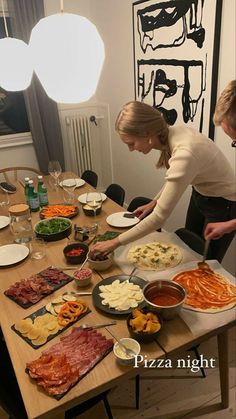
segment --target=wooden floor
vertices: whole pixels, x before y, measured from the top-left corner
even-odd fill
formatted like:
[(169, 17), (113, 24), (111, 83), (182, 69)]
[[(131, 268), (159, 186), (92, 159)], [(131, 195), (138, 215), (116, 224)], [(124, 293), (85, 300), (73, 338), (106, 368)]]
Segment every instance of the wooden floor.
[[(141, 378), (141, 393), (140, 410), (135, 410), (135, 394), (134, 381), (130, 380), (126, 382), (122, 382), (122, 385), (112, 390), (109, 396), (109, 400), (114, 419), (188, 419), (192, 418), (211, 419), (229, 419), (236, 418), (236, 328), (232, 328), (229, 334), (230, 338), (230, 343), (229, 347), (230, 351), (229, 357), (230, 361), (230, 407), (224, 410), (220, 410), (219, 405), (220, 399), (219, 376), (218, 368), (212, 369), (207, 369), (207, 378), (199, 378), (199, 373), (194, 374), (187, 370), (150, 370)], [(199, 352), (203, 354), (205, 358), (214, 358), (217, 360), (217, 350), (216, 339), (214, 338), (203, 344), (199, 347)], [(107, 417), (101, 402), (93, 409), (78, 417), (81, 419), (106, 419)], [(8, 417), (4, 412), (0, 410), (0, 419), (7, 419)], [(176, 375), (177, 378), (167, 379), (162, 377), (168, 375)], [(183, 358), (187, 353), (178, 354), (178, 358)], [(52, 419), (63, 419), (63, 415), (51, 418)], [(173, 366), (175, 361), (173, 357)]]

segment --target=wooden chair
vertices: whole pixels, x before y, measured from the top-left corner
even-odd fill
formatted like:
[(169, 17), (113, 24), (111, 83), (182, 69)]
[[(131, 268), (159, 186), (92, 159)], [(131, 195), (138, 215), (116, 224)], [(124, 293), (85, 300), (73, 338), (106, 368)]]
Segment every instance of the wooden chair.
[(121, 206), (123, 206), (125, 195), (125, 191), (120, 185), (116, 184), (112, 184), (108, 186), (105, 192), (106, 195), (115, 202)]
[[(0, 178), (2, 173), (3, 176), (5, 181), (9, 183), (16, 182), (16, 181), (24, 179), (24, 177), (32, 175), (32, 174), (37, 175), (42, 175), (42, 173), (37, 169), (31, 167), (20, 166), (16, 167), (9, 167), (1, 169), (0, 170)], [(20, 173), (18, 172), (21, 172), (22, 176), (19, 176)]]

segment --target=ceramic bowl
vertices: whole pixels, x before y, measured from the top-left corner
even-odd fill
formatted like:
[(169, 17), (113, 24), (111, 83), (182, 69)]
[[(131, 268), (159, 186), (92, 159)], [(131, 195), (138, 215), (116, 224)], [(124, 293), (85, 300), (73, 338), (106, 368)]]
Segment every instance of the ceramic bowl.
[(133, 318), (133, 313), (129, 313), (131, 314), (127, 317), (126, 323), (127, 321), (127, 327), (131, 337), (138, 341), (138, 342), (145, 343), (153, 342), (158, 335), (161, 329), (163, 322), (160, 316), (155, 313), (149, 309), (148, 308), (144, 308), (140, 310), (140, 311), (146, 315), (148, 314), (146, 313), (151, 313), (155, 315), (157, 317), (160, 324), (160, 328), (158, 331), (154, 332), (146, 332), (142, 331), (138, 332), (133, 328), (130, 322), (134, 317)]
[(104, 271), (109, 268), (111, 267), (114, 262), (114, 253), (111, 253), (107, 255), (105, 259), (101, 260), (96, 260), (89, 258), (88, 261), (89, 267), (98, 271)]
[(80, 287), (84, 287), (90, 284), (91, 282), (92, 274), (92, 270), (88, 268), (83, 268), (85, 269), (78, 270), (74, 272), (73, 271), (73, 276), (77, 286)]
[[(85, 243), (81, 243), (75, 242), (77, 243), (73, 243), (66, 246), (63, 250), (64, 255), (67, 262), (67, 263), (72, 264), (79, 264), (83, 263), (87, 255), (88, 251), (89, 250), (87, 245)], [(81, 253), (82, 254), (74, 255), (73, 256), (73, 251), (79, 251), (80, 249)]]
[(34, 229), (36, 236), (45, 240), (46, 241), (56, 241), (64, 238), (69, 236), (72, 230), (72, 222), (68, 218), (60, 217), (52, 217), (38, 222), (34, 225)]
[(163, 319), (171, 319), (178, 315), (180, 311), (186, 297), (186, 293), (183, 287), (177, 283), (173, 281), (160, 279), (148, 283), (143, 289), (143, 293), (144, 299), (148, 308), (154, 312), (159, 313)]
[[(122, 365), (133, 365), (135, 361), (135, 358), (133, 357), (128, 357), (122, 350), (117, 341), (114, 345), (113, 350), (113, 352), (118, 362)], [(137, 354), (135, 355), (139, 355), (141, 348), (140, 349), (140, 344), (135, 340), (131, 338), (123, 338), (119, 340), (129, 349), (131, 349)]]

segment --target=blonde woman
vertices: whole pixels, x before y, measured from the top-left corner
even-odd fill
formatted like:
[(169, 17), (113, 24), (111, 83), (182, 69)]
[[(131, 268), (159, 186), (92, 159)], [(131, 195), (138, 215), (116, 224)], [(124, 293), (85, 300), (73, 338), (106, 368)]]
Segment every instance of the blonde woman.
[[(220, 125), (228, 137), (232, 139), (231, 147), (236, 147), (236, 80), (232, 80), (226, 87), (222, 92), (217, 102), (213, 119), (215, 125)], [(236, 231), (236, 220), (235, 218), (228, 221), (207, 224), (204, 234), (205, 239), (212, 239), (217, 240), (225, 234), (232, 233)]]
[[(151, 203), (139, 208), (134, 212), (141, 220), (138, 224), (115, 239), (94, 245), (90, 252), (98, 251), (106, 253), (115, 249), (121, 245), (125, 245), (138, 239), (161, 227), (168, 218), (182, 195), (189, 185), (193, 185), (193, 194), (191, 199), (196, 207), (197, 213), (192, 221), (191, 231), (195, 231), (195, 226), (199, 235), (203, 233), (204, 227), (209, 221), (219, 221), (218, 213), (222, 214), (220, 222), (231, 219), (236, 207), (236, 197), (234, 185), (234, 176), (233, 171), (224, 155), (216, 146), (214, 142), (196, 131), (186, 126), (180, 126), (168, 127), (161, 113), (156, 109), (142, 102), (132, 101), (124, 105), (117, 118), (115, 127), (123, 143), (128, 147), (129, 151), (137, 151), (147, 154), (152, 150), (157, 150), (161, 152), (157, 167), (166, 167), (166, 181), (160, 192), (156, 196)], [(215, 258), (221, 260), (232, 239), (227, 234), (227, 241), (224, 237), (215, 241), (212, 251)]]

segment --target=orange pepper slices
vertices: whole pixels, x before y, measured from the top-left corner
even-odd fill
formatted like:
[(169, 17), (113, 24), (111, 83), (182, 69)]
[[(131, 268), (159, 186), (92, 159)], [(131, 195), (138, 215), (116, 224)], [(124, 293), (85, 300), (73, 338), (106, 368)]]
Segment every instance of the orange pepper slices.
[(78, 318), (78, 317), (84, 313), (88, 310), (88, 306), (83, 302), (79, 301), (69, 301), (64, 304), (63, 305), (60, 311), (57, 316), (58, 323), (62, 326), (66, 326), (71, 323), (75, 322)]

